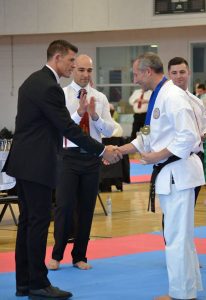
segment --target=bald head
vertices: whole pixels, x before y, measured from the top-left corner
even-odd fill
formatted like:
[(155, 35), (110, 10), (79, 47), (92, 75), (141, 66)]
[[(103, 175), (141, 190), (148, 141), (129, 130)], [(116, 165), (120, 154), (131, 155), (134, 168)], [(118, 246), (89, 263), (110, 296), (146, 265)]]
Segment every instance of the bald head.
[(83, 88), (91, 81), (91, 78), (93, 69), (93, 65), (91, 57), (87, 56), (89, 55), (82, 54), (76, 57), (76, 67), (73, 72), (73, 78), (75, 82), (76, 83)]

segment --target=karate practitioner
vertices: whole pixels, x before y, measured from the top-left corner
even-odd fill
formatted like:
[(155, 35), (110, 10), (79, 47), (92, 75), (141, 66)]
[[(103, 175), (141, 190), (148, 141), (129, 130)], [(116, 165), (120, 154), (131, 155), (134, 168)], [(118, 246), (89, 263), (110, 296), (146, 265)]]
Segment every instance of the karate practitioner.
[(133, 65), (134, 82), (140, 85), (145, 91), (150, 89), (153, 90), (148, 109), (144, 128), (137, 138), (130, 143), (119, 147), (120, 151), (124, 154), (134, 153), (137, 151), (141, 153), (141, 159), (143, 164), (152, 164), (159, 165), (169, 159), (177, 159), (165, 165), (157, 176), (155, 185), (157, 193), (159, 197), (161, 208), (165, 216), (165, 235), (166, 245), (165, 250), (169, 284), (169, 290), (168, 295), (156, 297), (155, 300), (189, 299), (193, 300), (197, 298), (197, 291), (203, 289), (196, 250), (193, 239), (194, 231), (194, 204), (195, 198), (194, 187), (205, 184), (203, 169), (200, 159), (195, 153), (199, 151), (199, 145), (201, 141), (200, 135), (196, 128), (195, 118), (193, 110), (189, 103), (187, 94), (183, 90), (176, 86), (163, 75), (163, 65), (159, 57), (153, 53), (145, 53), (137, 58)]
[[(200, 142), (198, 155), (202, 161), (203, 164), (204, 160), (204, 156), (203, 141), (205, 140), (206, 130), (206, 110), (201, 100), (190, 92), (189, 93), (188, 86), (189, 79), (191, 72), (188, 63), (184, 58), (180, 57), (173, 57), (168, 63), (168, 74), (173, 83), (185, 91), (189, 97), (188, 98), (190, 105), (191, 105), (195, 115), (196, 125), (197, 123), (197, 129), (200, 133), (202, 142), (201, 143)], [(196, 187), (195, 192), (195, 200), (196, 202), (201, 186), (200, 187)]]

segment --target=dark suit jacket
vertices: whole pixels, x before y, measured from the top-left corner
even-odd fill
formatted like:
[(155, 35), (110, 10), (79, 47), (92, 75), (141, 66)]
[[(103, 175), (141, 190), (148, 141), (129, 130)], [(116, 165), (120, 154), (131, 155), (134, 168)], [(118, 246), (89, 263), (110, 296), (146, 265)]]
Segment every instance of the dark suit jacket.
[(54, 188), (56, 184), (57, 168), (57, 155), (62, 145), (62, 138), (64, 136), (82, 148), (91, 153), (98, 156), (102, 153), (104, 146), (95, 140), (83, 133), (80, 127), (75, 124), (71, 118), (69, 112), (65, 106), (65, 100), (64, 93), (61, 87), (57, 84), (56, 79), (52, 71), (46, 67), (32, 74), (22, 85), (19, 89), (17, 114), (16, 119), (16, 126), (12, 146), (4, 170), (8, 174), (16, 178), (39, 183)]

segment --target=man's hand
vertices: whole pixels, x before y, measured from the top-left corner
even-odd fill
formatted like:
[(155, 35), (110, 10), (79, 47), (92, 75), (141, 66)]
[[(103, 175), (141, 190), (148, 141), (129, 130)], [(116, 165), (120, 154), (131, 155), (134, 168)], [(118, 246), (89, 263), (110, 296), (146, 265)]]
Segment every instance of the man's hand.
[(167, 148), (164, 148), (163, 150), (156, 152), (143, 152), (141, 153), (141, 157), (140, 162), (143, 164), (155, 164), (161, 161), (161, 160), (169, 158), (172, 154)]
[(106, 162), (107, 163), (103, 162), (106, 164), (110, 163), (112, 164), (118, 162), (121, 158), (122, 160), (122, 155), (120, 151), (119, 151), (117, 146), (109, 145), (107, 146), (105, 146), (105, 150), (103, 154), (103, 158)]
[(87, 110), (89, 104), (88, 103), (87, 98), (87, 94), (85, 93), (84, 95), (82, 92), (80, 97), (79, 104), (79, 108), (77, 109), (77, 113), (78, 113), (81, 118)]
[(154, 164), (159, 162), (158, 152), (143, 152), (142, 151), (141, 156), (140, 162), (145, 165), (148, 164)]
[(90, 102), (88, 106), (87, 110), (93, 121), (97, 121), (99, 117), (97, 113), (96, 112), (96, 108), (95, 99), (96, 98), (92, 97), (90, 98)]

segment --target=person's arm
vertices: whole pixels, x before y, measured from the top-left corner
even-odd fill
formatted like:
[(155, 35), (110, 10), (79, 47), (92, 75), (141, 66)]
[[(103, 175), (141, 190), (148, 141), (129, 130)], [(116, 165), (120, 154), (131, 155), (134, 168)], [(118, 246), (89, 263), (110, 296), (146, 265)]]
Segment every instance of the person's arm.
[(117, 148), (119, 149), (119, 150), (123, 155), (136, 153), (137, 151), (137, 150), (133, 144), (132, 143), (128, 143), (128, 144), (123, 145)]
[(103, 157), (111, 163), (117, 162), (121, 158), (121, 154), (116, 150), (115, 150), (114, 146), (109, 147), (105, 147), (105, 146), (89, 136), (83, 133), (80, 127), (72, 120), (69, 112), (65, 105), (65, 97), (62, 88), (57, 85), (52, 85), (47, 91), (46, 97), (45, 97), (44, 101), (39, 101), (39, 107), (44, 114), (46, 118), (50, 120), (54, 127), (56, 127), (60, 134), (70, 140), (74, 143), (88, 152), (97, 156), (103, 155)]
[(92, 120), (93, 125), (98, 131), (99, 132), (106, 137), (111, 137), (114, 129), (115, 127), (113, 120), (110, 113), (109, 107), (109, 103), (105, 95), (99, 93), (97, 96), (98, 98), (93, 97), (93, 96), (90, 98), (90, 102), (88, 107), (88, 111)]
[(155, 164), (170, 157), (173, 154), (166, 148), (162, 150), (157, 152), (142, 152), (141, 155), (141, 163), (146, 164)]

